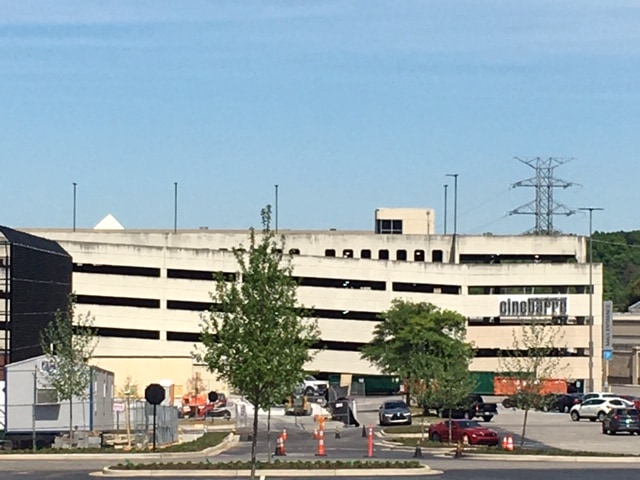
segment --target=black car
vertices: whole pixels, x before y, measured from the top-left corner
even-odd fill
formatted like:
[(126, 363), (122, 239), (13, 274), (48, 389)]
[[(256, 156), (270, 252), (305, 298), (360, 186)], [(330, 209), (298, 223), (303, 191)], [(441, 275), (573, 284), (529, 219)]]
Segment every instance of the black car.
[(555, 397), (552, 404), (551, 409), (564, 413), (568, 413), (573, 405), (578, 404), (582, 402), (583, 395), (578, 393), (569, 393), (565, 394), (560, 394)]
[(610, 410), (608, 414), (604, 418), (602, 424), (602, 433), (612, 435), (622, 431), (632, 434), (640, 435), (640, 412), (634, 408), (615, 408)]

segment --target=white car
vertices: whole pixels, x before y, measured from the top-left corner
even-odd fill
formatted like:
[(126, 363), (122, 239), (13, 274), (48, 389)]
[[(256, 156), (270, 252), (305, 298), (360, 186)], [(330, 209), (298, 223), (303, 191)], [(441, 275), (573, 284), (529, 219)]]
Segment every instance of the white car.
[(621, 398), (618, 394), (609, 392), (592, 392), (585, 394), (582, 399), (582, 402), (592, 399), (597, 398), (611, 399), (612, 398)]
[(329, 387), (329, 381), (319, 380), (314, 377), (310, 375), (306, 375), (304, 379), (304, 393), (307, 395), (324, 395)]
[(570, 410), (570, 416), (573, 421), (578, 421), (583, 418), (587, 418), (591, 421), (602, 421), (609, 411), (614, 408), (628, 407), (632, 408), (635, 406), (631, 403), (623, 398), (591, 398), (586, 400), (579, 404), (574, 405)]

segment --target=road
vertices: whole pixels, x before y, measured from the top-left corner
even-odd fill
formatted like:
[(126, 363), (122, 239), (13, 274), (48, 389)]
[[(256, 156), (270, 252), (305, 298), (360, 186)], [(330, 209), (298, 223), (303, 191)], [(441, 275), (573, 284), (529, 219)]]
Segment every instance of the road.
[[(506, 461), (497, 459), (479, 460), (466, 457), (461, 459), (446, 458), (426, 452), (423, 461), (432, 468), (444, 472), (434, 477), (449, 480), (508, 480), (546, 480), (561, 479), (600, 480), (606, 476), (607, 480), (640, 479), (640, 458), (630, 463), (598, 462), (587, 460), (582, 463), (574, 462)], [(623, 435), (613, 437), (600, 434), (600, 423), (587, 422), (572, 422), (566, 414), (531, 412), (527, 434), (527, 444), (555, 446), (559, 448), (634, 453), (640, 452), (640, 438)], [(39, 479), (68, 479), (72, 480), (94, 478), (88, 474), (101, 470), (104, 466), (119, 462), (108, 458), (89, 460), (84, 459), (64, 460), (48, 458), (37, 460), (32, 458), (18, 459), (0, 457), (0, 480), (18, 478)], [(267, 450), (266, 433), (259, 437), (259, 459), (266, 461), (269, 450), (273, 453), (275, 449), (275, 437), (287, 428), (286, 460), (315, 459), (319, 442), (313, 439), (314, 420), (310, 417), (277, 417), (272, 417), (271, 447)], [(325, 445), (326, 459), (366, 459), (368, 438), (362, 436), (362, 427), (342, 427), (336, 436), (337, 422), (327, 422)], [(522, 412), (500, 408), (500, 414), (488, 425), (502, 432), (519, 433), (521, 426)], [(392, 449), (385, 446), (381, 438), (375, 437), (374, 455), (376, 459), (413, 460), (413, 449)], [(360, 402), (358, 418), (365, 425), (376, 425), (377, 408), (381, 399), (364, 399)], [(244, 440), (232, 449), (210, 458), (210, 461), (229, 461), (248, 458), (251, 444)], [(202, 454), (194, 454), (189, 457), (194, 461), (204, 461)], [(376, 477), (383, 479), (404, 477)], [(267, 476), (270, 480), (279, 478)]]

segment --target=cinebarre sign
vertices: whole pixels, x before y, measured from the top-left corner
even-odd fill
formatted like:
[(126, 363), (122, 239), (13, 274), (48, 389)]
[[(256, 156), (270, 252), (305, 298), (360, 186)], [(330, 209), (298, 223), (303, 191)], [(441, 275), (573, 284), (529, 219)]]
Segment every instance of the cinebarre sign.
[(563, 316), (567, 315), (567, 297), (522, 297), (509, 298), (500, 302), (499, 308), (501, 317), (536, 316)]

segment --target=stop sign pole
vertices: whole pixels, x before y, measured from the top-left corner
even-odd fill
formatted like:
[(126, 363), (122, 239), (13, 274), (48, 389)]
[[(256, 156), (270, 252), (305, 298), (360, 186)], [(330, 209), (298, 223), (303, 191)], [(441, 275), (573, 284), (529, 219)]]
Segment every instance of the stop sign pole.
[(164, 401), (165, 397), (165, 389), (159, 384), (155, 383), (147, 386), (145, 390), (145, 398), (149, 403), (153, 405), (153, 451), (157, 450), (156, 449), (156, 409), (157, 405)]

